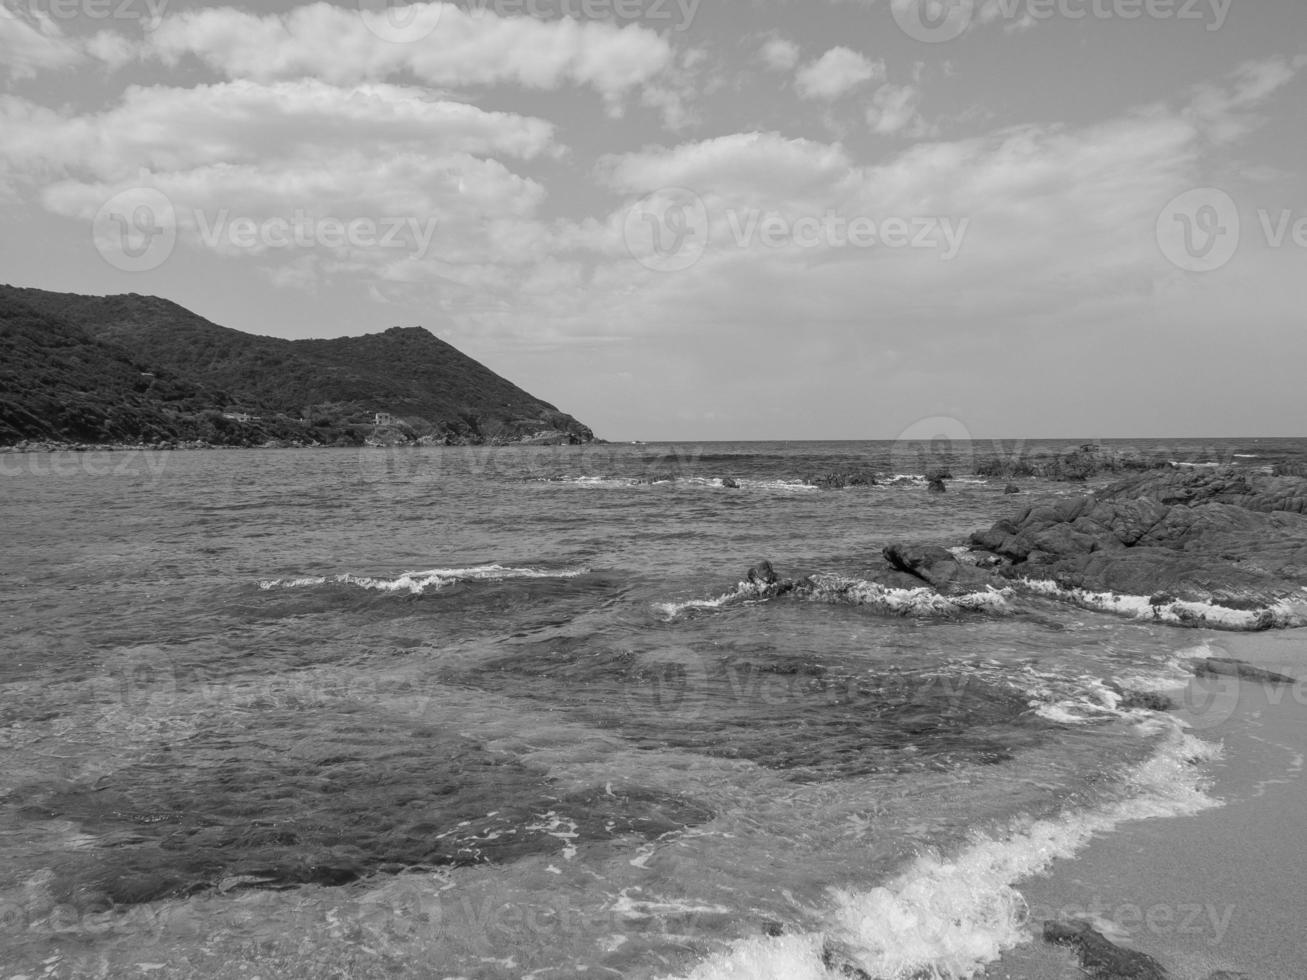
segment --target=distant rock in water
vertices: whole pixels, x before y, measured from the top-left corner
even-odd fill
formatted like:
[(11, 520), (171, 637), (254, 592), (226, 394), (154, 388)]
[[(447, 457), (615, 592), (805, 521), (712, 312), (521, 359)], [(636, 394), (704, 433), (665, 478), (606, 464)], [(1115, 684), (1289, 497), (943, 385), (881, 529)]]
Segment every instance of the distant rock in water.
[(1020, 488), (1014, 484), (1008, 484), (1004, 491), (1006, 495), (1016, 495), (1022, 492)]
[(1075, 948), (1085, 972), (1098, 980), (1167, 980), (1168, 974), (1155, 959), (1143, 953), (1117, 946), (1099, 932), (1088, 922), (1079, 919), (1067, 921), (1045, 921), (1043, 928), (1043, 936), (1046, 942)]
[(1152, 598), (1154, 613), (1213, 627), (1258, 628), (1299, 624), (1307, 614), (1302, 591), (1307, 580), (1307, 480), (1231, 470), (1171, 470), (1130, 478), (1095, 494), (1066, 499), (1039, 500), (971, 538), (972, 547), (1004, 559), (999, 572), (1006, 577), (1047, 583), (1058, 590)]
[(842, 489), (850, 487), (860, 487), (875, 486), (877, 482), (875, 476), (868, 472), (838, 472), (806, 476), (803, 482), (808, 485), (826, 489)]
[(1126, 473), (1171, 468), (1166, 460), (1150, 459), (1129, 450), (1111, 450), (1092, 444), (1086, 444), (1074, 450), (1059, 452), (1052, 450), (1030, 453), (1018, 453), (1009, 457), (993, 457), (978, 461), (975, 473), (980, 476), (1007, 479), (1018, 477), (1035, 477), (1060, 481), (1080, 482), (1103, 473)]
[(592, 442), (595, 434), (573, 417), (527, 393), (424, 329), (396, 327), (379, 334), (323, 340), (287, 340), (253, 335), (219, 326), (165, 299), (141, 295), (85, 296), (0, 286), (0, 447), (28, 441), (173, 444), (194, 441), (223, 446), (334, 445), (577, 444)]

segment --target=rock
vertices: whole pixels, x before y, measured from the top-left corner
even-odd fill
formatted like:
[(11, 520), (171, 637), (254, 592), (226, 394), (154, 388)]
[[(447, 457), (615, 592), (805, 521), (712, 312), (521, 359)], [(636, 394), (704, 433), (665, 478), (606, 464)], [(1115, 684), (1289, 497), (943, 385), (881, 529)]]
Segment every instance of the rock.
[(825, 474), (810, 474), (804, 478), (804, 482), (809, 485), (826, 489), (843, 489), (849, 487), (876, 486), (876, 478), (868, 472), (834, 472)]
[(1008, 484), (1004, 491), (1005, 495), (1017, 495), (1022, 493), (1021, 489), (1014, 484)]
[(1039, 477), (1053, 480), (1079, 482), (1102, 473), (1111, 473), (1156, 470), (1170, 467), (1169, 462), (1161, 459), (1150, 459), (1126, 450), (1114, 451), (1092, 444), (1086, 444), (1074, 450), (1061, 452), (1048, 451), (985, 459), (976, 464), (976, 473), (981, 476), (1007, 478), (1018, 477)]
[(946, 595), (956, 595), (980, 591), (994, 582), (992, 576), (978, 568), (962, 564), (952, 553), (942, 547), (893, 544), (884, 549), (882, 553), (885, 559), (893, 569), (909, 574)]
[(1161, 712), (1168, 712), (1174, 709), (1174, 704), (1167, 696), (1155, 692), (1123, 691), (1119, 707), (1123, 710), (1145, 710)]
[(827, 939), (822, 951), (822, 963), (826, 970), (837, 973), (852, 980), (873, 980), (870, 974), (854, 964), (851, 952), (841, 944), (831, 939)]
[(780, 580), (770, 562), (766, 560), (762, 560), (747, 571), (747, 580), (751, 583), (767, 586), (774, 585)]
[(762, 930), (764, 935), (775, 938), (783, 935), (784, 929), (782, 924), (774, 920), (769, 919), (762, 922)]
[(936, 478), (928, 481), (928, 491), (935, 493), (945, 493), (947, 488), (943, 479), (941, 478)]
[[(973, 547), (996, 554), (1012, 564), (1003, 572), (1010, 577), (1052, 581), (1065, 588), (1153, 597), (1155, 607), (1178, 602), (1207, 604), (1254, 614), (1243, 617), (1214, 616), (1206, 625), (1218, 628), (1239, 619), (1241, 628), (1267, 628), (1284, 622), (1270, 607), (1282, 601), (1302, 601), (1301, 589), (1307, 582), (1307, 479), (1227, 470), (1168, 470), (1124, 481), (1092, 495), (1035, 502), (971, 538)], [(1195, 624), (1204, 624), (1200, 613), (1193, 616)], [(1177, 619), (1184, 609), (1172, 611)]]
[(722, 479), (722, 486), (726, 489), (740, 489), (739, 484), (735, 479), (727, 477)]
[(1063, 922), (1048, 920), (1043, 925), (1043, 937), (1046, 942), (1071, 947), (1077, 951), (1082, 967), (1097, 980), (1167, 980), (1167, 974), (1158, 962), (1146, 954), (1117, 946), (1092, 927), (1090, 923), (1079, 919)]
[(1248, 663), (1228, 658), (1207, 658), (1193, 665), (1194, 673), (1199, 676), (1231, 676), (1246, 680), (1275, 684), (1295, 684), (1296, 680), (1291, 677), (1262, 669)]

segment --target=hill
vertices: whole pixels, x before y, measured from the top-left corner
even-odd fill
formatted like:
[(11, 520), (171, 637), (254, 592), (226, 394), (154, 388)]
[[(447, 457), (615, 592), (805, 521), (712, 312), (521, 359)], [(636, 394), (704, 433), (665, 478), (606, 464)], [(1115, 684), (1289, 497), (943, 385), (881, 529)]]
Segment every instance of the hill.
[(0, 445), (30, 439), (106, 442), (200, 439), (216, 444), (257, 445), (270, 440), (311, 444), (359, 444), (366, 441), (459, 444), (538, 442), (581, 443), (594, 440), (591, 430), (553, 406), (534, 397), (421, 328), (394, 328), (380, 334), (331, 340), (290, 340), (258, 336), (223, 327), (165, 299), (134, 294), (100, 297), (0, 286)]

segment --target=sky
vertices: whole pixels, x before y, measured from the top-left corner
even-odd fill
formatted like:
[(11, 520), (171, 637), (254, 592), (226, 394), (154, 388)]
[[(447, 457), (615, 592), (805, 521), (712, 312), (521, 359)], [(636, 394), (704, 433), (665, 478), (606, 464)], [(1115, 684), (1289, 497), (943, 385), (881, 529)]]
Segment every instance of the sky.
[(479, 0), (401, 5), (378, 0), (237, 5), (164, 0), (0, 0), (0, 282), (68, 292), (159, 294), (227, 327), (286, 338), (333, 337), (420, 325), (613, 440), (1194, 437), (1303, 435), (1307, 361), (1307, 5), (1300, 0)]

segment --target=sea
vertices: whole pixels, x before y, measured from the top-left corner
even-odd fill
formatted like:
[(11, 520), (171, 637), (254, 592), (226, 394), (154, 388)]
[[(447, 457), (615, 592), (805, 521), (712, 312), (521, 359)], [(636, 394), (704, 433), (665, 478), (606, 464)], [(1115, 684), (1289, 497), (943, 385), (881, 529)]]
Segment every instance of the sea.
[[(1026, 591), (992, 590), (952, 600), (875, 581), (885, 544), (911, 541), (952, 547), (1039, 496), (1079, 494), (1098, 486), (1020, 479), (1021, 496), (973, 472), (982, 458), (1075, 448), (1080, 442), (906, 443), (896, 441), (0, 454), (0, 978), (381, 978), (753, 980), (866, 976), (888, 980), (971, 977), (1036, 934), (1021, 883), (1134, 820), (1170, 818), (1215, 806), (1203, 769), (1220, 751), (1221, 704), (1185, 704), (1182, 716), (1129, 707), (1132, 692), (1185, 697), (1190, 661), (1219, 652), (1221, 634), (1081, 608)], [(1307, 458), (1307, 439), (1105, 442), (1105, 448), (1181, 466), (1235, 465), (1255, 470)], [(747, 569), (766, 558), (782, 576), (813, 576), (810, 594), (767, 597), (745, 581)], [(813, 476), (874, 471), (878, 485), (816, 486)], [(928, 492), (924, 472), (942, 464), (953, 474), (944, 494)]]

